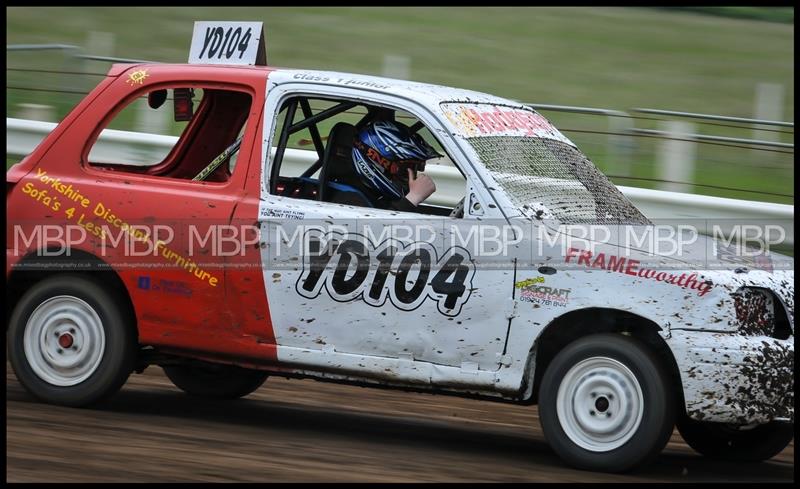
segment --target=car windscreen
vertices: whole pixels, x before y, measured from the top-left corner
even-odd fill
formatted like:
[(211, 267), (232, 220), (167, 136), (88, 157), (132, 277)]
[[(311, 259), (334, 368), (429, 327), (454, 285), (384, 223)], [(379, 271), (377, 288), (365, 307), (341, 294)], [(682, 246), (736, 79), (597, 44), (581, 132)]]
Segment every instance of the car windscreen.
[(442, 104), (445, 114), (475, 151), (483, 164), (506, 193), (513, 204), (524, 211), (543, 206), (562, 224), (651, 224), (648, 220), (589, 159), (543, 117), (531, 109), (523, 107), (509, 107), (490, 104), (460, 103)]

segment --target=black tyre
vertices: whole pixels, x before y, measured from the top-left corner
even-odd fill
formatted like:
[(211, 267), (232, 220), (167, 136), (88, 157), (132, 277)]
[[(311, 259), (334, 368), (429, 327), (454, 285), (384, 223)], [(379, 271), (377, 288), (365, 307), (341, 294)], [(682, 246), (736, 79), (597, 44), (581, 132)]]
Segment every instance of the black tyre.
[(36, 284), (21, 297), (11, 316), (8, 330), (9, 358), (18, 380), (31, 393), (44, 402), (76, 407), (93, 404), (115, 394), (126, 381), (134, 367), (138, 344), (134, 318), (122, 307), (120, 299), (111, 290), (82, 275), (59, 274)]
[(246, 396), (259, 388), (266, 380), (268, 376), (265, 372), (224, 365), (209, 365), (200, 366), (188, 365), (166, 365), (162, 366), (168, 378), (172, 381), (174, 385), (190, 395), (199, 397), (217, 399), (234, 399)]
[(770, 459), (782, 451), (791, 441), (794, 435), (793, 424), (787, 423), (772, 422), (751, 427), (738, 427), (726, 424), (694, 421), (684, 415), (680, 417), (677, 423), (678, 430), (687, 444), (701, 454), (708, 457), (741, 462), (759, 462)]
[(619, 334), (596, 334), (573, 342), (563, 349), (552, 361), (543, 376), (539, 392), (539, 411), (541, 426), (548, 442), (560, 457), (575, 468), (608, 472), (622, 472), (648, 463), (660, 453), (668, 441), (674, 426), (674, 402), (668, 379), (655, 355), (639, 341)]

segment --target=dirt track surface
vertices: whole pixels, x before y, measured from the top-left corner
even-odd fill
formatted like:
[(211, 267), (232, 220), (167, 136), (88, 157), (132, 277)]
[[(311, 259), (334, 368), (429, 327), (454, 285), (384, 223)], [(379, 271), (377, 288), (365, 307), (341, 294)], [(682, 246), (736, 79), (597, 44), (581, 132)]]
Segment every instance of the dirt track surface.
[(446, 396), (346, 386), (303, 380), (269, 379), (256, 393), (237, 401), (199, 401), (186, 396), (171, 384), (159, 367), (150, 367), (141, 375), (134, 374), (120, 393), (102, 408), (86, 409), (63, 408), (39, 403), (21, 387), (7, 363), (7, 481), (93, 482), (218, 481), (350, 481), (354, 482), (465, 481), (628, 481), (794, 481), (793, 444), (769, 462), (749, 465), (708, 461), (685, 446), (676, 431), (663, 454), (649, 467), (623, 476), (574, 470), (564, 465), (548, 446), (540, 429), (536, 408)]

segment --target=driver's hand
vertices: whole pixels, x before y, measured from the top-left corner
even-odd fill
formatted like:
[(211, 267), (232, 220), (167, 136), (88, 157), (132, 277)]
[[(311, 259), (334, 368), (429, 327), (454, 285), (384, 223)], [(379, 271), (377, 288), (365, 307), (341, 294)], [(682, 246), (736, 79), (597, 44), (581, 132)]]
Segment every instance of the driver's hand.
[(409, 177), (409, 192), (406, 197), (413, 205), (417, 206), (435, 192), (436, 188), (434, 183), (430, 177), (423, 173), (418, 173), (416, 179), (414, 176), (414, 172), (409, 167), (408, 171)]

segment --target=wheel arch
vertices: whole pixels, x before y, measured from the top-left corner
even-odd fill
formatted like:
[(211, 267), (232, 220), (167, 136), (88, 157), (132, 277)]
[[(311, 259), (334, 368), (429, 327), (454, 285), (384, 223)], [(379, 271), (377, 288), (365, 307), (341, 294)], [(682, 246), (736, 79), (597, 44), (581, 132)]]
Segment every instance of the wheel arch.
[(525, 383), (530, 394), (526, 396), (525, 402), (532, 404), (538, 403), (539, 388), (545, 371), (557, 354), (572, 341), (589, 335), (601, 333), (619, 333), (639, 340), (656, 356), (667, 374), (676, 395), (676, 407), (685, 410), (682, 384), (676, 360), (669, 346), (663, 336), (663, 329), (654, 321), (638, 314), (611, 308), (597, 308), (593, 307), (571, 311), (556, 318), (548, 324), (535, 340), (529, 355), (529, 366), (526, 375)]
[(6, 330), (8, 330), (10, 317), (20, 299), (31, 287), (45, 279), (60, 274), (79, 274), (93, 279), (112, 289), (118, 298), (124, 314), (129, 314), (133, 324), (137, 325), (135, 310), (128, 290), (118, 272), (109, 264), (101, 258), (89, 252), (78, 249), (68, 249), (61, 253), (56, 253), (56, 249), (49, 248), (30, 252), (17, 262), (9, 275), (6, 287)]

